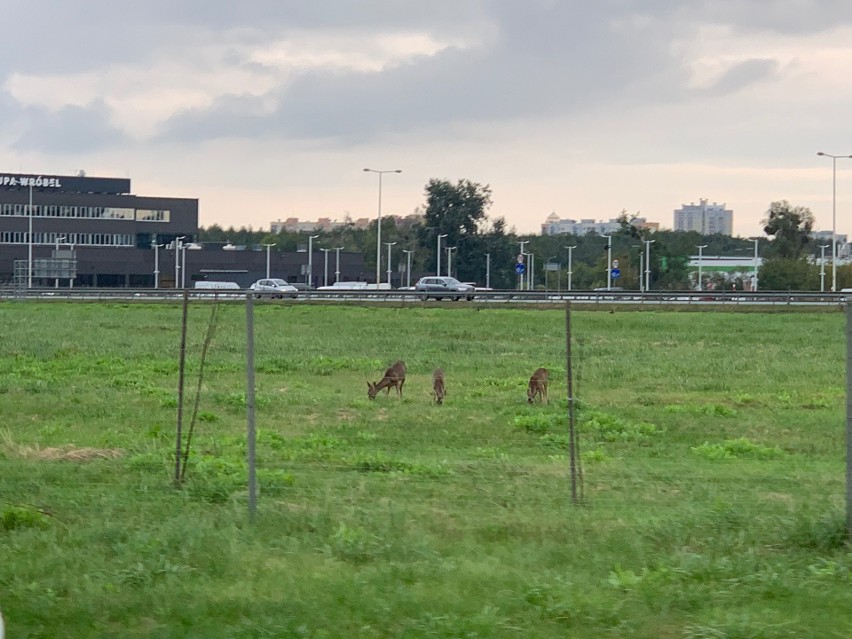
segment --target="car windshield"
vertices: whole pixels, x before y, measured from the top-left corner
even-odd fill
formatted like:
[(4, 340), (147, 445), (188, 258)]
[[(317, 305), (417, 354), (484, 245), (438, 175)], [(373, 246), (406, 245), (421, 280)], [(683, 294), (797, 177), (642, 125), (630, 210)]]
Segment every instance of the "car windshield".
[(285, 280), (279, 279), (274, 279), (270, 280), (270, 283), (277, 286), (289, 286), (289, 285)]
[(460, 285), (461, 283), (460, 281), (454, 278), (450, 277), (445, 277), (444, 280), (446, 284), (451, 285)]

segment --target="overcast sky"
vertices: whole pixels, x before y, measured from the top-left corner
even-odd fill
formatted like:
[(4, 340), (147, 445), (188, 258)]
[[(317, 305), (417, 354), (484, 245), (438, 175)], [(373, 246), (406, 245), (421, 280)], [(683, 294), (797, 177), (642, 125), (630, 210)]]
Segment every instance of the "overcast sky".
[[(424, 187), (431, 178), (488, 183), (494, 192), (490, 216), (502, 216), (521, 233), (537, 232), (547, 215), (609, 220), (625, 209), (671, 228), (676, 207), (705, 198), (733, 209), (735, 235), (756, 235), (771, 201), (783, 199), (812, 209), (820, 229), (832, 229), (832, 160), (815, 154), (852, 155), (852, 2), (844, 0), (370, 0), (157, 0), (117, 2), (113, 0), (5, 0), (0, 6), (4, 27), (0, 50), (0, 171), (69, 175), (83, 168), (89, 176), (130, 177), (135, 194), (200, 198), (200, 224), (268, 228), (271, 221), (293, 216), (304, 219), (376, 216), (379, 178), (362, 168), (404, 171), (383, 177), (382, 214), (409, 214), (425, 202)], [(837, 231), (852, 235), (852, 158), (837, 163)]]

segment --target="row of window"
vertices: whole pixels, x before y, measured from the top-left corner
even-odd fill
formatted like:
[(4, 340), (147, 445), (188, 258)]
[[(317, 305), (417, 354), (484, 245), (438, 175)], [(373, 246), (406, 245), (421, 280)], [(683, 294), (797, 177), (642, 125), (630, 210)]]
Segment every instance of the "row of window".
[[(130, 247), (134, 246), (133, 234), (73, 233), (62, 234), (51, 232), (38, 232), (33, 234), (33, 244), (42, 245), (66, 245), (107, 246), (125, 246)], [(0, 244), (29, 244), (29, 237), (27, 232), (2, 231), (0, 235)]]
[[(164, 210), (105, 207), (75, 206), (47, 205), (35, 204), (31, 207), (32, 217), (71, 218), (131, 220), (150, 222), (170, 222), (170, 210)], [(13, 204), (5, 203), (0, 208), (0, 215), (30, 217), (30, 204)]]

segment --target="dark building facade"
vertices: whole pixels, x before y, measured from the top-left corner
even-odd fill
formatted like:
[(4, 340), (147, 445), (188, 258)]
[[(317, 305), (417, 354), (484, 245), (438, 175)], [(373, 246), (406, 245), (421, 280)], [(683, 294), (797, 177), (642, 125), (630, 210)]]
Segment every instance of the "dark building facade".
[[(228, 280), (246, 286), (266, 275), (268, 262), (271, 276), (304, 283), (307, 278), (307, 254), (267, 252), (264, 247), (203, 246), (194, 242), (198, 235), (198, 199), (132, 195), (130, 179), (0, 173), (0, 282), (7, 284), (43, 286), (129, 287), (133, 288), (191, 286), (198, 280)], [(73, 258), (76, 269), (74, 279), (60, 280), (41, 276), (37, 266), (57, 256)], [(340, 252), (340, 279), (363, 279), (363, 257), (359, 254)], [(325, 271), (325, 258), (318, 248), (312, 259), (314, 284), (322, 283)], [(338, 256), (332, 253), (328, 280), (333, 282)]]

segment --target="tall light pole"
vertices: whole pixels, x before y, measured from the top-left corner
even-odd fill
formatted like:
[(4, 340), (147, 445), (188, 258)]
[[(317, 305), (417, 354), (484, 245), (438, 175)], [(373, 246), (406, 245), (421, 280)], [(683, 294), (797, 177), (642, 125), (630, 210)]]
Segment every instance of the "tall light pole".
[(388, 251), (387, 260), (387, 281), (389, 288), (392, 284), (391, 279), (391, 273), (392, 269), (391, 264), (391, 247), (397, 244), (397, 242), (387, 242), (383, 243), (387, 246), (387, 253)]
[(486, 280), (485, 284), (486, 288), (490, 288), (490, 253), (486, 253)]
[(271, 275), (270, 262), (270, 251), (271, 247), (276, 245), (273, 243), (271, 244), (263, 244), (266, 248), (266, 278), (269, 279)]
[(611, 279), (612, 258), (611, 260), (612, 252), (612, 236), (603, 235), (601, 236), (607, 240), (606, 250), (607, 248), (607, 285), (606, 287), (607, 291), (611, 290)]
[(33, 189), (33, 182), (29, 181), (29, 188), (28, 223), (28, 281), (27, 288), (32, 289), (33, 254)]
[(530, 258), (529, 263), (529, 268), (527, 272), (527, 290), (534, 290), (534, 278), (535, 258), (534, 253), (531, 252), (527, 254)]
[(414, 252), (414, 250), (402, 250), (406, 255), (407, 262), (406, 265), (406, 276), (407, 274), (406, 286), (410, 288), (411, 284), (411, 275), (412, 255)]
[(572, 253), (576, 246), (576, 245), (572, 246), (563, 246), (568, 249), (568, 291), (572, 291)]
[(441, 234), (437, 236), (437, 261), (436, 276), (441, 277), (441, 239), (447, 237), (449, 234)]
[(644, 240), (645, 248), (645, 286), (644, 288), (645, 292), (650, 291), (650, 274), (651, 270), (650, 265), (650, 245), (657, 240)]
[(323, 286), (328, 286), (328, 253), (334, 249), (328, 248), (323, 248), (319, 249), (324, 253), (324, 275)]
[(753, 239), (749, 238), (749, 241), (753, 241), (755, 246), (754, 251), (753, 276), (754, 283), (753, 288), (753, 292), (757, 292), (758, 288), (758, 247), (759, 239)]
[(699, 251), (698, 262), (698, 290), (701, 291), (703, 290), (702, 277), (702, 265), (703, 249), (709, 245), (696, 245)]
[(179, 288), (180, 282), (180, 264), (181, 242), (186, 236), (180, 236), (175, 238), (174, 242), (175, 254), (175, 289)]
[(832, 158), (832, 286), (831, 288), (832, 292), (836, 292), (836, 269), (837, 253), (836, 230), (836, 159), (852, 158), (852, 155), (833, 155), (818, 151), (817, 155)]
[(364, 167), (363, 172), (370, 172), (378, 174), (379, 181), (378, 200), (377, 231), (377, 247), (376, 270), (376, 285), (377, 289), (380, 282), (381, 264), (381, 215), (382, 193), (382, 176), (386, 173), (401, 173), (401, 170), (376, 170)]
[(309, 236), (308, 257), (308, 264), (307, 285), (310, 290), (312, 283), (312, 241), (320, 236), (318, 235)]
[(336, 255), (336, 263), (335, 278), (335, 282), (339, 282), (340, 272), (340, 252), (345, 247), (335, 247)]
[(447, 276), (450, 277), (452, 276), (452, 251), (457, 250), (457, 247), (447, 247)]
[(827, 244), (825, 245), (818, 245), (821, 251), (820, 268), (820, 291), (824, 293), (825, 287), (825, 249), (831, 246)]
[(155, 289), (159, 289), (159, 276), (160, 272), (159, 267), (159, 248), (166, 245), (163, 245), (152, 243), (152, 247), (154, 248), (155, 252), (154, 277), (155, 278), (154, 287)]

